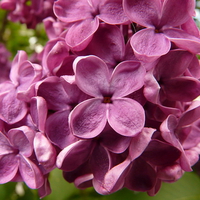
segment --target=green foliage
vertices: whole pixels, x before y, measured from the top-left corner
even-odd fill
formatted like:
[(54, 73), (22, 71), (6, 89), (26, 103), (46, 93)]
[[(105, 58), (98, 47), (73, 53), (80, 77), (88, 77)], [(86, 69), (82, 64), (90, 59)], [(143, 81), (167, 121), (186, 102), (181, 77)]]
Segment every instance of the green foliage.
[(43, 24), (39, 24), (36, 28), (37, 29), (28, 29), (25, 24), (16, 23), (10, 22), (7, 18), (8, 13), (0, 8), (0, 43), (3, 43), (11, 53), (12, 54), (11, 59), (15, 56), (18, 51), (18, 50), (22, 50), (26, 51), (28, 55), (31, 55), (37, 51), (39, 47), (40, 49), (45, 45), (48, 40)]
[[(123, 200), (121, 199), (130, 200), (200, 200), (200, 180), (199, 176), (192, 172), (185, 173), (185, 174), (181, 179), (174, 183), (163, 183), (161, 189), (156, 196), (152, 197), (148, 196), (146, 193), (136, 192), (131, 191), (127, 189), (123, 189), (113, 194), (105, 196), (99, 194), (95, 192), (93, 188), (91, 188), (84, 190), (80, 190), (74, 187), (74, 185), (66, 182), (62, 177), (62, 170), (55, 169), (50, 175), (50, 179), (51, 187), (53, 192), (48, 196), (43, 198), (43, 200)], [(8, 183), (0, 186), (0, 200), (39, 200), (38, 193), (37, 195), (37, 190), (31, 190), (23, 184), (23, 190), (24, 190), (22, 194), (17, 194), (16, 189), (16, 183)]]

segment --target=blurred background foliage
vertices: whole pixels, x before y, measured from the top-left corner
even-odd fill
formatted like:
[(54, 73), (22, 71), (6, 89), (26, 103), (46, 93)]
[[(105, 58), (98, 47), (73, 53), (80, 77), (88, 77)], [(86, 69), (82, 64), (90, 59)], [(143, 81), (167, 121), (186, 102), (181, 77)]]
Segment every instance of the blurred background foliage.
[[(74, 187), (74, 185), (66, 182), (62, 177), (62, 173), (60, 170), (56, 169), (51, 172), (49, 177), (50, 183), (52, 189), (52, 193), (48, 196), (43, 198), (43, 200), (123, 200), (169, 200), (200, 200), (200, 177), (196, 170), (193, 172), (185, 173), (181, 179), (174, 183), (163, 183), (161, 189), (156, 196), (150, 197), (145, 193), (135, 192), (125, 189), (123, 189), (113, 194), (107, 196), (103, 196), (95, 192), (93, 188), (91, 188), (84, 190), (80, 190)], [(35, 29), (27, 29), (25, 25), (17, 23), (10, 22), (7, 18), (7, 12), (0, 9), (0, 43), (3, 43), (11, 53), (11, 61), (16, 54), (18, 50), (22, 50), (26, 51), (30, 55), (40, 52), (48, 40), (46, 35), (45, 30), (42, 24), (38, 25)], [(32, 190), (28, 188), (25, 184), (21, 183), (13, 183), (11, 182), (6, 184), (0, 185), (0, 200), (39, 200), (39, 198), (37, 190)], [(200, 0), (197, 0), (196, 9), (196, 17), (194, 18), (199, 28), (200, 28)], [(199, 165), (197, 169), (200, 169)]]

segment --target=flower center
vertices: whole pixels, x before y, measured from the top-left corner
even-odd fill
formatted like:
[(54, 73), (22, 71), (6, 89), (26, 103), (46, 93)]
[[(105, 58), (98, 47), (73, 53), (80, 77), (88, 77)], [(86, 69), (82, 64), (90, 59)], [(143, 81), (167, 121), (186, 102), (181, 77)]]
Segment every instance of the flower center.
[(103, 103), (112, 103), (111, 97), (107, 96), (105, 98), (104, 96)]

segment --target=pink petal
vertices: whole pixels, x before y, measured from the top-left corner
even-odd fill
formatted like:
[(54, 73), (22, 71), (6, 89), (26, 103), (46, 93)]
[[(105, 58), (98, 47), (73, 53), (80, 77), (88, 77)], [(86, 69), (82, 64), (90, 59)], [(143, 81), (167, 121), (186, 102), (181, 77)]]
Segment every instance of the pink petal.
[(179, 0), (173, 1), (169, 0), (165, 0), (163, 4), (162, 15), (161, 20), (161, 24), (170, 27), (175, 27), (181, 25), (187, 21), (193, 14), (195, 7), (195, 2), (190, 0)]
[(131, 45), (135, 53), (135, 55), (138, 59), (143, 61), (146, 62), (152, 62), (154, 61), (161, 56), (169, 52), (170, 48), (171, 48), (171, 44), (169, 40), (170, 39), (167, 39), (163, 33), (156, 33), (154, 29), (152, 28), (145, 28), (147, 29), (143, 29), (134, 34), (131, 38)]
[(129, 18), (131, 20), (136, 23), (141, 25), (147, 27), (158, 25), (159, 19), (160, 14), (161, 16), (161, 1), (159, 0), (153, 0), (149, 1), (143, 0), (136, 0), (132, 1), (128, 0), (124, 0), (124, 4), (123, 4), (125, 12)]
[(18, 149), (20, 154), (21, 154), (27, 157), (31, 156), (33, 149), (33, 138), (35, 133), (34, 133), (32, 129), (27, 126), (20, 126), (22, 127), (10, 129), (7, 135), (10, 141), (14, 148)]
[(107, 113), (107, 108), (106, 104), (102, 103), (102, 99), (94, 98), (95, 99), (90, 99), (78, 104), (70, 114), (69, 117), (69, 121), (71, 130), (74, 135), (81, 138), (93, 138), (100, 134), (102, 130), (103, 130), (106, 124), (107, 120), (106, 111)]
[(9, 155), (1, 156), (0, 157), (0, 184), (2, 184), (6, 183), (10, 181), (14, 178), (17, 173), (19, 164), (19, 160), (17, 156), (14, 154), (7, 154)]
[(9, 154), (10, 153), (14, 153), (14, 150), (9, 141), (7, 137), (1, 132), (0, 133), (0, 156), (3, 155)]
[(41, 187), (44, 183), (44, 178), (42, 173), (38, 167), (32, 161), (25, 157), (21, 156), (20, 157), (20, 161), (19, 170), (22, 177), (24, 181), (27, 185), (29, 187), (32, 189), (37, 189)]
[(37, 96), (38, 97), (33, 97), (31, 100), (30, 107), (30, 111), (31, 117), (35, 125), (40, 131), (44, 132), (45, 124), (47, 116), (47, 105), (45, 99), (41, 97)]
[(88, 45), (91, 40), (93, 35), (97, 30), (99, 26), (99, 19), (95, 18), (93, 19), (87, 19), (83, 21), (77, 22), (71, 26), (67, 32), (66, 37), (66, 41), (67, 45), (73, 49), (75, 51), (80, 51), (84, 49)]
[(129, 148), (129, 155), (131, 159), (132, 160), (133, 160), (140, 156), (144, 151), (148, 145), (151, 140), (151, 138), (153, 134), (156, 130), (157, 129), (149, 128), (143, 128), (143, 130), (137, 135), (133, 137)]
[(48, 171), (52, 170), (54, 167), (56, 160), (56, 151), (55, 149), (49, 141), (42, 133), (38, 132), (37, 132), (34, 139), (34, 150), (38, 161), (40, 165), (41, 165)]
[(91, 152), (92, 152), (94, 143), (91, 142), (91, 140), (80, 140), (70, 145), (65, 148), (58, 154), (56, 164), (58, 168), (63, 170), (66, 171), (72, 171), (76, 169), (85, 162), (86, 162), (89, 157)]
[(47, 121), (46, 122), (46, 133), (49, 140), (55, 145), (62, 149), (74, 142), (77, 141), (77, 138), (73, 136), (69, 129), (68, 118), (70, 111), (68, 110), (62, 110), (57, 112), (56, 112), (48, 117)]
[(23, 119), (25, 116), (27, 112), (27, 104), (24, 102), (17, 99), (15, 89), (11, 90), (7, 93), (2, 94), (0, 97), (0, 117), (1, 119), (9, 124), (13, 124)]
[(100, 3), (99, 5), (99, 9), (100, 13), (98, 16), (101, 20), (108, 24), (114, 24), (114, 25), (118, 24), (122, 24), (128, 21), (129, 20), (125, 14), (122, 5), (122, 0), (116, 0), (112, 1), (106, 0), (108, 1), (104, 1), (104, 3)]
[(90, 55), (92, 56), (79, 57), (75, 59), (73, 68), (74, 66), (75, 77), (76, 83), (81, 90), (87, 94), (96, 97), (102, 97), (102, 93), (108, 93), (109, 88), (109, 82), (108, 84), (109, 78), (109, 70), (107, 66), (104, 61), (97, 57)]
[(92, 9), (89, 4), (87, 0), (81, 0), (83, 1), (77, 0), (66, 0), (68, 1), (63, 0), (59, 0), (54, 3), (54, 12), (55, 14), (60, 20), (65, 22), (68, 23), (74, 22), (86, 19), (91, 17), (91, 11)]
[(123, 61), (125, 62), (121, 62), (114, 70), (111, 77), (110, 88), (111, 92), (113, 89), (113, 98), (118, 97), (122, 97), (127, 95), (141, 88), (144, 84), (144, 77), (146, 73), (146, 71), (140, 63), (135, 61)]
[(130, 137), (134, 136), (140, 132), (144, 126), (145, 116), (143, 108), (139, 103), (131, 99), (127, 98), (118, 98), (120, 99), (115, 99), (112, 101), (114, 102), (109, 104), (108, 111), (108, 121), (110, 125), (115, 131), (121, 135)]
[(18, 85), (18, 81), (19, 75), (18, 75), (20, 67), (19, 69), (19, 67), (21, 64), (22, 63), (28, 59), (28, 57), (25, 51), (19, 51), (13, 60), (11, 69), (10, 74), (10, 78), (14, 85)]
[(173, 28), (169, 28), (171, 29), (167, 29), (163, 30), (163, 32), (170, 41), (175, 43), (179, 48), (184, 49), (196, 54), (200, 52), (200, 40), (199, 38), (189, 34), (186, 32), (182, 30)]
[(127, 169), (128, 171), (131, 162), (129, 158), (126, 159), (126, 160), (112, 168), (107, 172), (104, 178), (104, 180), (101, 191), (100, 192), (101, 194), (106, 195), (112, 193), (113, 193), (119, 190), (123, 187), (125, 179), (126, 173), (127, 175)]

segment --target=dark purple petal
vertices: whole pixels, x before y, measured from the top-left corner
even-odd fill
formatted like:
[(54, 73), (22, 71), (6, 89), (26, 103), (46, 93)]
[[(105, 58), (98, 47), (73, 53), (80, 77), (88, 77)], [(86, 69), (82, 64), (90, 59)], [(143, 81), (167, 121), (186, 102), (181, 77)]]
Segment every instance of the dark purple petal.
[(169, 115), (162, 123), (160, 127), (161, 134), (164, 140), (170, 144), (171, 144), (180, 150), (182, 154), (181, 155), (179, 161), (181, 166), (183, 170), (188, 171), (192, 171), (190, 163), (180, 142), (176, 136), (174, 132), (174, 131), (177, 126), (177, 120), (175, 116), (173, 115)]
[(68, 102), (68, 97), (64, 89), (60, 78), (55, 76), (51, 76), (47, 78), (39, 84), (38, 83), (37, 90), (37, 95), (42, 97), (46, 100), (48, 108), (48, 109), (53, 110), (60, 110), (65, 109), (69, 107)]
[(62, 149), (69, 145), (77, 140), (72, 134), (69, 129), (68, 117), (70, 112), (69, 110), (63, 110), (56, 112), (48, 117), (47, 121), (46, 122), (46, 132), (47, 136), (51, 142), (55, 145), (56, 145)]
[(120, 135), (113, 130), (110, 126), (106, 126), (106, 127), (102, 132), (99, 137), (99, 139), (101, 143), (102, 146), (106, 148), (110, 151), (114, 153), (121, 153), (125, 151), (128, 147), (130, 143), (131, 139), (131, 137), (127, 137)]
[(7, 154), (9, 155), (0, 156), (0, 184), (2, 184), (6, 183), (10, 181), (14, 178), (17, 173), (19, 164), (19, 160), (17, 156), (14, 154)]
[(181, 154), (180, 150), (179, 150), (175, 147), (167, 143), (157, 140), (156, 141), (155, 139), (151, 141), (141, 156), (142, 156), (143, 159), (155, 165), (169, 165), (173, 163), (179, 158)]
[(189, 66), (194, 56), (194, 55), (187, 51), (185, 51), (180, 49), (176, 49), (170, 51), (165, 55), (160, 58), (158, 63), (155, 68), (154, 73), (155, 76), (157, 80), (170, 78), (179, 76), (183, 74)]
[(155, 171), (147, 162), (140, 158), (134, 160), (132, 164), (131, 168), (126, 177), (125, 182), (125, 187), (126, 187), (131, 190), (144, 192), (145, 191), (151, 190), (155, 185), (156, 183), (156, 173)]
[(135, 61), (123, 61), (125, 62), (121, 62), (114, 70), (111, 77), (110, 88), (111, 93), (113, 93), (113, 98), (118, 97), (122, 97), (127, 95), (141, 88), (144, 84), (144, 77), (146, 73), (146, 71), (140, 63)]
[(119, 99), (114, 99), (112, 103), (108, 104), (108, 121), (110, 125), (115, 131), (121, 135), (130, 137), (134, 136), (140, 132), (144, 126), (145, 116), (143, 107), (137, 102), (131, 99), (127, 98), (117, 98)]
[(152, 62), (154, 61), (161, 56), (169, 52), (170, 48), (171, 48), (171, 44), (168, 38), (167, 39), (163, 33), (156, 33), (154, 28), (147, 28), (142, 30), (141, 30), (134, 34), (131, 38), (131, 45), (134, 51), (135, 55), (138, 59), (143, 61), (146, 62)]
[(143, 128), (143, 130), (137, 135), (133, 137), (132, 136), (132, 140), (129, 148), (129, 155), (131, 160), (133, 160), (140, 156), (144, 151), (148, 145), (151, 140), (151, 138), (153, 134), (156, 130), (152, 128)]
[(128, 0), (124, 0), (124, 8), (125, 12), (129, 18), (131, 20), (134, 22), (146, 27), (150, 27), (155, 26), (157, 25), (159, 21), (159, 17), (161, 14), (161, 1), (159, 0), (145, 1), (147, 0), (136, 0), (132, 1)]
[(107, 149), (106, 149), (100, 145), (96, 145), (96, 146), (93, 151), (92, 155), (90, 159), (91, 168), (94, 176), (93, 182), (93, 186), (97, 192), (101, 193), (102, 191), (102, 186), (105, 174), (108, 172), (111, 167), (111, 158), (109, 153)]
[(69, 117), (69, 121), (71, 130), (74, 135), (81, 138), (91, 138), (95, 137), (101, 133), (105, 126), (107, 121), (107, 104), (102, 103), (102, 99), (94, 98), (95, 99), (90, 99), (78, 104), (70, 114)]
[(179, 78), (175, 78), (167, 80), (164, 80), (164, 84), (162, 85), (162, 89), (163, 89), (167, 98), (171, 100), (178, 101), (191, 101), (193, 100), (200, 95), (200, 83), (197, 79), (190, 77), (181, 77)]
[(84, 50), (80, 52), (75, 52), (79, 55), (95, 55), (104, 60), (107, 65), (110, 66), (115, 67), (117, 63), (123, 59), (125, 46), (124, 41), (124, 39), (120, 29), (116, 26), (105, 24), (100, 24), (99, 28), (98, 29), (93, 36), (92, 40), (89, 44)]
[(44, 178), (42, 173), (36, 164), (35, 165), (32, 161), (25, 157), (21, 156), (20, 157), (20, 161), (19, 170), (24, 182), (28, 185), (27, 186), (31, 188), (32, 189), (37, 189), (41, 187), (44, 183)]
[(200, 106), (199, 101), (193, 101), (189, 108), (186, 111), (179, 119), (178, 126), (177, 128), (182, 128), (180, 127), (188, 126), (195, 122), (197, 120), (199, 120), (200, 116)]
[(87, 161), (93, 149), (94, 145), (94, 143), (90, 140), (80, 140), (70, 145), (65, 148), (58, 154), (56, 164), (58, 168), (63, 170), (67, 172), (67, 171), (71, 171), (75, 170), (81, 165)]
[(75, 77), (76, 83), (81, 90), (87, 94), (96, 97), (102, 97), (102, 93), (108, 94), (106, 93), (110, 92), (108, 90), (109, 84), (108, 82), (110, 77), (109, 76), (109, 70), (107, 66), (104, 61), (99, 58), (95, 56), (87, 56), (83, 57), (79, 57), (75, 59), (74, 66)]

